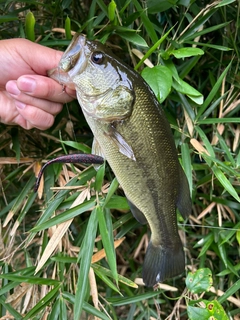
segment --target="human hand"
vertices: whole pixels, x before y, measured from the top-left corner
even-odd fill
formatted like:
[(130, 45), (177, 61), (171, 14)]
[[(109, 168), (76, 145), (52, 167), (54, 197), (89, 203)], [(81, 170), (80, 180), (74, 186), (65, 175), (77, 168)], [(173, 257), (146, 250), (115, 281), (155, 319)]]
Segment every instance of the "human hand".
[(47, 70), (51, 69), (57, 66), (63, 52), (51, 49), (29, 41), (25, 39), (11, 39), (9, 40), (0, 40), (0, 47), (1, 74), (0, 81), (0, 122), (8, 124), (16, 124), (21, 126), (26, 129), (30, 129), (34, 127), (44, 130), (52, 126), (54, 120), (54, 116), (60, 112), (62, 108), (62, 104), (70, 101), (75, 98), (75, 91), (68, 88), (63, 89), (63, 86), (47, 76)]

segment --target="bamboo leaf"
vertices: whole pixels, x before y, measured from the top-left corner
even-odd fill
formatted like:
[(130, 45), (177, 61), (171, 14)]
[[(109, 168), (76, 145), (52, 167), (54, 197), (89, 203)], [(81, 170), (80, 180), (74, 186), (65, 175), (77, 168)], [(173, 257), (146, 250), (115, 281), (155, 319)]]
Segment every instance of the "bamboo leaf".
[(84, 300), (85, 302), (87, 288), (88, 284), (88, 278), (91, 262), (96, 235), (98, 223), (97, 211), (96, 207), (92, 212), (88, 222), (87, 229), (82, 243), (81, 250), (79, 255), (80, 261), (80, 270), (78, 275), (78, 279), (76, 287), (76, 298), (77, 303), (74, 304), (74, 320), (79, 320), (81, 316)]
[(170, 54), (176, 56), (174, 57), (178, 59), (183, 58), (190, 57), (199, 55), (203, 55), (204, 53), (204, 51), (198, 48), (190, 47), (183, 47), (185, 48), (180, 48), (176, 50), (171, 51), (169, 52)]
[(34, 227), (31, 231), (31, 232), (35, 232), (34, 233), (42, 230), (47, 229), (51, 227), (64, 222), (68, 220), (72, 219), (77, 216), (84, 212), (89, 211), (95, 204), (95, 200), (90, 200), (85, 202), (60, 214), (45, 222)]
[(7, 303), (6, 304), (3, 298), (4, 297), (0, 297), (0, 303), (10, 314), (11, 315), (15, 318), (13, 319), (19, 320), (17, 319), (22, 319), (22, 315), (14, 309), (11, 305), (12, 304)]
[(157, 296), (158, 294), (159, 296), (159, 292), (145, 292), (147, 293), (136, 295), (137, 296), (128, 297), (110, 298), (108, 298), (108, 301), (114, 306), (121, 306), (129, 304), (131, 304), (143, 301)]
[[(88, 313), (100, 318), (100, 319), (105, 320), (109, 320), (109, 317), (107, 315), (100, 311), (95, 308), (88, 303), (87, 302), (83, 302), (83, 310)], [(63, 292), (63, 296), (66, 300), (75, 305), (75, 301), (76, 297), (72, 294), (68, 292)]]
[(138, 34), (134, 32), (118, 31), (119, 32), (115, 32), (124, 39), (138, 46), (144, 47), (148, 47), (148, 46), (145, 40)]
[(227, 191), (239, 202), (240, 202), (240, 199), (236, 191), (230, 182), (226, 177), (222, 171), (216, 166), (213, 166), (212, 169), (213, 172), (216, 177), (222, 185), (226, 190)]
[(214, 98), (218, 91), (221, 85), (224, 78), (229, 70), (231, 66), (231, 64), (230, 62), (226, 69), (222, 72), (220, 76), (216, 82), (208, 96), (205, 100), (201, 107), (199, 109), (196, 118), (197, 121), (209, 106), (211, 102)]
[(222, 296), (218, 297), (218, 299), (217, 299), (219, 303), (222, 303), (227, 300), (227, 298), (233, 295), (240, 290), (240, 279), (238, 279)]
[(110, 200), (117, 189), (118, 189), (119, 185), (118, 180), (117, 182), (116, 176), (112, 181), (109, 187), (107, 195), (104, 202), (104, 206), (102, 207), (104, 207), (108, 204), (109, 200)]
[(61, 284), (59, 284), (59, 285), (55, 287), (51, 290), (35, 305), (22, 319), (25, 320), (32, 318), (35, 315), (39, 314), (41, 310), (45, 309), (49, 302), (50, 303), (58, 293), (61, 286)]
[(182, 158), (182, 162), (183, 168), (187, 178), (189, 186), (190, 192), (191, 195), (193, 190), (192, 177), (192, 168), (190, 155), (190, 151), (187, 143), (183, 143), (181, 146)]
[(101, 234), (103, 244), (106, 254), (108, 263), (112, 272), (114, 280), (118, 283), (118, 277), (116, 261), (116, 256), (114, 248), (114, 244), (112, 234), (112, 223), (109, 231), (109, 227), (110, 223), (108, 223), (108, 227), (105, 218), (106, 210), (99, 206), (99, 207), (96, 208), (98, 218), (100, 234)]

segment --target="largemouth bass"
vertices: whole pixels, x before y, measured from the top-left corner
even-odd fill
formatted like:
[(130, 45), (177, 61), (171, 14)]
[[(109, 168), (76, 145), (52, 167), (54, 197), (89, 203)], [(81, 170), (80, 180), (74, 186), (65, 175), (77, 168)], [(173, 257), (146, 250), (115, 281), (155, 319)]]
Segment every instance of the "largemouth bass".
[(147, 286), (151, 286), (182, 273), (185, 267), (185, 261), (183, 247), (178, 233), (176, 207), (185, 219), (191, 212), (191, 201), (188, 183), (185, 175), (179, 163), (175, 146), (170, 127), (156, 97), (148, 85), (139, 74), (122, 62), (107, 48), (98, 41), (88, 41), (84, 35), (75, 35), (71, 43), (63, 55), (57, 68), (50, 72), (50, 76), (65, 85), (76, 89), (78, 100), (88, 123), (94, 135), (93, 152), (106, 158), (124, 191), (134, 216), (141, 224), (148, 223), (151, 230), (151, 240), (148, 246), (143, 266), (143, 281)]

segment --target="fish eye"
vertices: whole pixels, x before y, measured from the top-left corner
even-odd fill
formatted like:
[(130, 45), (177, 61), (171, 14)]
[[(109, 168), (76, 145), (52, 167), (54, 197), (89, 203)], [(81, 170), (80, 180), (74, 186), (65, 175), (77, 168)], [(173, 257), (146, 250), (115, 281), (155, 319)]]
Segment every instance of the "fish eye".
[(95, 53), (94, 51), (91, 57), (91, 60), (96, 64), (101, 64), (103, 62), (104, 58), (104, 54), (101, 52), (96, 51)]

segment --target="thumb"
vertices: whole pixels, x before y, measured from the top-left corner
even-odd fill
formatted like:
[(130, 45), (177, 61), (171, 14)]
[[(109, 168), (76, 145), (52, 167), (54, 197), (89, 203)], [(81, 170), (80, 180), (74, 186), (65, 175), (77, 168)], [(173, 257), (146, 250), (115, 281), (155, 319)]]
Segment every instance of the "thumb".
[(47, 76), (47, 71), (57, 66), (60, 60), (63, 53), (62, 51), (55, 50), (30, 41), (28, 40), (23, 39), (26, 43), (26, 45), (23, 52), (19, 52), (22, 57), (25, 61), (36, 74)]

